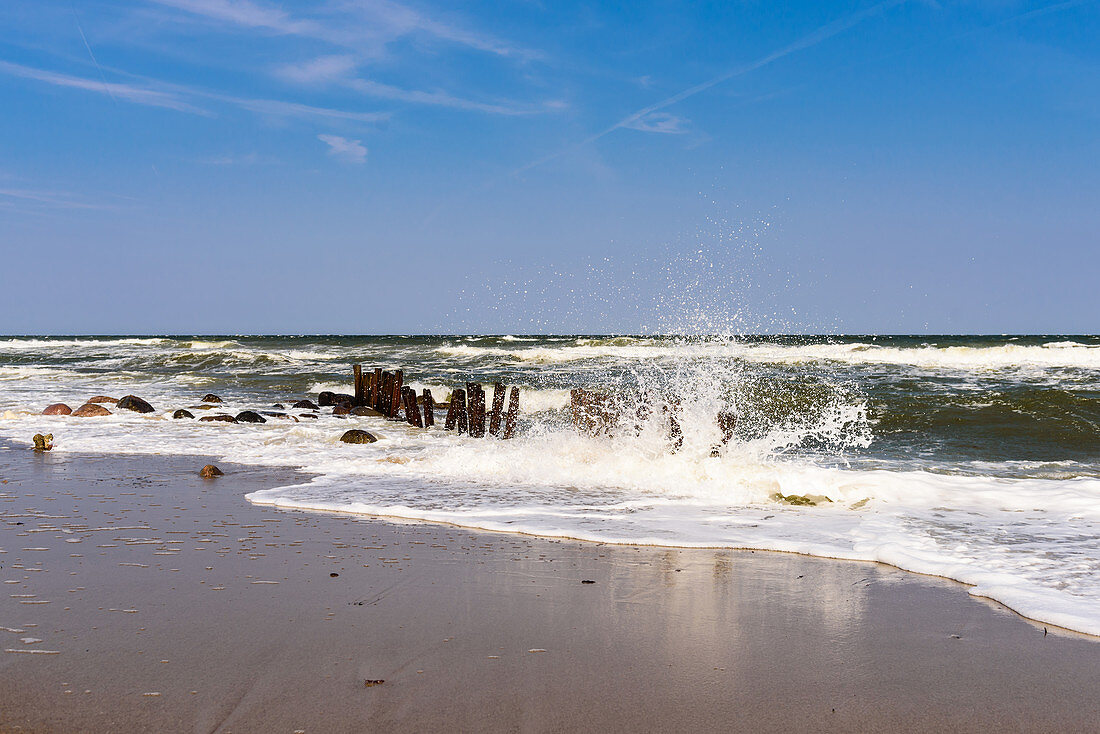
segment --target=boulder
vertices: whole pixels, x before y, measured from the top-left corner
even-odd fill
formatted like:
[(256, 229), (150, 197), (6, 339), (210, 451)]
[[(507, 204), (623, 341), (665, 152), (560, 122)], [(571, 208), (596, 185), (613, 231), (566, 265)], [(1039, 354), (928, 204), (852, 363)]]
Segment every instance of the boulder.
[(210, 415), (199, 418), (199, 422), (217, 422), (236, 423), (237, 421), (233, 416), (225, 414), (217, 414), (215, 415)]
[(289, 420), (295, 422), (299, 421), (296, 417), (283, 412), (271, 411), (261, 411), (262, 415), (280, 420)]
[(49, 451), (51, 450), (53, 446), (52, 442), (53, 438), (53, 434), (35, 434), (32, 438), (34, 446), (34, 451), (38, 452)]
[(347, 430), (341, 437), (340, 441), (351, 444), (366, 444), (376, 442), (377, 438), (372, 434), (366, 431), (357, 429)]
[(175, 419), (182, 419), (186, 418), (193, 419), (194, 415), (189, 411), (185, 409), (178, 409), (173, 413), (172, 418)]
[(86, 403), (71, 414), (76, 417), (99, 417), (111, 415), (111, 411), (101, 405), (94, 403)]
[(332, 406), (337, 404), (335, 393), (328, 391), (321, 391), (318, 396), (318, 404), (322, 407)]
[(384, 414), (367, 406), (358, 406), (351, 409), (350, 414), (357, 416), (369, 416), (380, 417)]
[(352, 409), (349, 405), (345, 404), (339, 404), (334, 407), (332, 411), (332, 415), (343, 416), (350, 414)]
[(350, 408), (350, 406), (354, 406), (356, 401), (354, 395), (344, 394), (340, 394), (338, 393), (334, 395), (335, 400), (335, 404), (347, 404)]
[(101, 395), (90, 398), (85, 403), (98, 403), (116, 404), (120, 401), (118, 399), (111, 397)]
[(52, 404), (45, 408), (42, 413), (44, 415), (69, 415), (72, 413), (72, 409), (68, 405), (61, 403)]
[(311, 401), (307, 399), (295, 402), (292, 406), (292, 408), (304, 409), (311, 410), (316, 410), (320, 407)]
[(280, 403), (274, 403), (272, 407), (276, 409), (281, 410), (285, 409), (284, 405)]
[(213, 478), (218, 476), (222, 476), (225, 474), (219, 468), (214, 465), (205, 465), (200, 471), (200, 476), (203, 478)]
[(216, 395), (212, 394), (206, 394), (201, 400), (202, 402), (209, 403), (221, 403), (224, 401)]
[(240, 412), (236, 417), (236, 422), (255, 423), (266, 423), (266, 419), (258, 413), (250, 410)]
[(302, 413), (298, 415), (299, 418), (316, 420), (319, 416), (313, 413)]
[(128, 395), (118, 401), (117, 408), (122, 409), (126, 409), (141, 413), (149, 413), (154, 412), (154, 408), (146, 401), (134, 395)]

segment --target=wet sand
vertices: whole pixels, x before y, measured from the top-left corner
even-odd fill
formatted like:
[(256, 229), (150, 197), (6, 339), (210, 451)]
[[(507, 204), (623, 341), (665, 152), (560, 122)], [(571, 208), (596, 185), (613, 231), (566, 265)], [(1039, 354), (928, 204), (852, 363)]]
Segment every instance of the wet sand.
[(75, 456), (0, 445), (0, 629), (0, 732), (642, 731), (1100, 731), (1100, 640), (1036, 625), (998, 605), (968, 596), (963, 585), (868, 563), (841, 562), (777, 553), (625, 547), (467, 531), (451, 527), (287, 511), (249, 505), (244, 493), (301, 479), (291, 472), (220, 464), (227, 476), (207, 481), (197, 477), (206, 457)]

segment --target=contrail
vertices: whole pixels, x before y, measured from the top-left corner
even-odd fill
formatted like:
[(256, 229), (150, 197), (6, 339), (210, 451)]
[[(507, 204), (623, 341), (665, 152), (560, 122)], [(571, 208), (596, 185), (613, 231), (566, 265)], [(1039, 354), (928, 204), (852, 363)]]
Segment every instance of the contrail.
[(87, 40), (79, 20), (73, 0), (70, 0), (70, 5), (79, 33), (92, 61), (96, 67), (101, 79), (104, 90), (117, 106), (117, 101), (106, 81), (105, 76)]
[(731, 79), (759, 69), (796, 52), (810, 48), (853, 27), (872, 15), (903, 3), (907, 0), (886, 0), (875, 5), (824, 25), (807, 35), (755, 61), (735, 67), (723, 74), (686, 89), (661, 101), (636, 111), (612, 125), (573, 145), (525, 165), (511, 172), (510, 177), (522, 173), (598, 140), (620, 128), (626, 127), (648, 115), (677, 103)]

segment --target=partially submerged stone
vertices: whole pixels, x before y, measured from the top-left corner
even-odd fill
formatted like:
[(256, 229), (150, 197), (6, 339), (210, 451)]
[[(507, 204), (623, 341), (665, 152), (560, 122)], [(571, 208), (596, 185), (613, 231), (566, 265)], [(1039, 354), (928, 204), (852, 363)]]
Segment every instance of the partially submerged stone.
[(198, 419), (201, 422), (216, 422), (235, 423), (237, 422), (235, 417), (227, 414), (217, 414), (215, 415), (204, 416)]
[(372, 434), (366, 431), (358, 429), (347, 430), (341, 437), (340, 441), (351, 444), (366, 444), (376, 442), (377, 438)]
[(312, 410), (317, 410), (319, 406), (315, 404), (311, 401), (307, 399), (296, 401), (292, 406), (292, 408), (296, 408)]
[(34, 446), (34, 450), (39, 452), (48, 451), (52, 449), (53, 434), (35, 434), (32, 439)]
[(75, 417), (101, 417), (111, 415), (111, 411), (99, 404), (89, 402), (80, 407), (71, 414)]
[(222, 403), (223, 401), (219, 396), (212, 394), (205, 394), (201, 400), (202, 402), (209, 403)]
[(218, 476), (222, 476), (225, 474), (219, 468), (214, 465), (205, 465), (200, 471), (200, 476), (203, 478), (213, 478)]
[(120, 401), (116, 398), (101, 395), (90, 398), (85, 402), (90, 403), (99, 403), (116, 404)]
[(258, 413), (250, 410), (240, 412), (236, 417), (236, 422), (253, 423), (266, 423), (266, 419)]
[(44, 415), (69, 415), (72, 413), (72, 409), (67, 405), (63, 403), (58, 403), (47, 406), (42, 413)]
[(340, 404), (333, 407), (332, 415), (345, 416), (351, 413), (352, 409), (349, 405), (345, 404)]
[(149, 413), (154, 412), (154, 409), (148, 402), (141, 398), (133, 395), (128, 395), (118, 401), (117, 408), (122, 409), (126, 409), (141, 413)]
[(821, 503), (827, 502), (832, 503), (831, 499), (823, 495), (786, 495), (778, 492), (771, 495), (771, 500), (795, 506), (815, 506)]
[(193, 419), (194, 415), (189, 411), (185, 409), (178, 409), (173, 413), (172, 418), (175, 419)]
[(350, 410), (350, 415), (361, 416), (382, 417), (382, 413), (372, 408), (365, 406), (357, 406)]

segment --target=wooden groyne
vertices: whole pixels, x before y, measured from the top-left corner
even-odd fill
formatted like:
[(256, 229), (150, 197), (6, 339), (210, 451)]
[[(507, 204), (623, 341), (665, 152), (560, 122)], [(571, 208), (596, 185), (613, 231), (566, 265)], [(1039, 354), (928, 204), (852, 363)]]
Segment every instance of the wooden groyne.
[(435, 426), (435, 410), (446, 407), (443, 429), (478, 438), (490, 435), (505, 439), (513, 438), (516, 434), (520, 401), (519, 388), (498, 382), (493, 383), (492, 403), (487, 413), (486, 392), (480, 383), (471, 381), (453, 391), (448, 402), (437, 403), (430, 390), (425, 388), (419, 397), (411, 386), (406, 385), (404, 371), (400, 369), (390, 371), (380, 368), (366, 371), (357, 363), (353, 368), (353, 396), (333, 396), (334, 403), (338, 397), (351, 398), (350, 413), (377, 415), (393, 420), (402, 420), (421, 429)]

